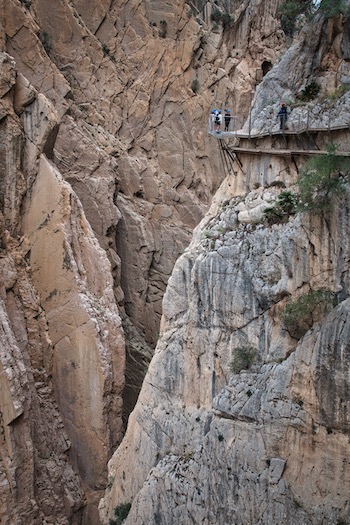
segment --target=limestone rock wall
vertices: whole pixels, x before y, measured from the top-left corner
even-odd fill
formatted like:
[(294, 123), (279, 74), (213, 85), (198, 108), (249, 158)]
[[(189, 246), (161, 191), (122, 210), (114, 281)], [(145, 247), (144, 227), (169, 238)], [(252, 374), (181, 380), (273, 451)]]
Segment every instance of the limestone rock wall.
[[(63, 465), (75, 472), (72, 493), (62, 507), (46, 508), (41, 497), (35, 495), (19, 506), (20, 495), (14, 494), (4, 516), (11, 521), (18, 505), (18, 518), (29, 515), (30, 500), (36, 501), (31, 520), (74, 521), (97, 524), (96, 503), (98, 492), (106, 483), (106, 461), (121, 437), (122, 409), (124, 425), (135, 403), (158, 336), (163, 295), (175, 261), (189, 243), (192, 231), (202, 218), (224, 176), (216, 146), (207, 137), (208, 113), (213, 105), (239, 108), (243, 122), (264, 60), (274, 62), (286, 43), (276, 18), (277, 0), (235, 3), (230, 7), (235, 23), (230, 32), (211, 22), (212, 1), (190, 5), (183, 1), (165, 2), (122, 0), (107, 2), (58, 0), (54, 6), (46, 0), (11, 0), (0, 3), (0, 44), (1, 58), (0, 93), (0, 225), (4, 258), (10, 242), (25, 252), (25, 272), (45, 320), (44, 383), (48, 388), (52, 410), (57, 412), (67, 444), (63, 448)], [(29, 401), (23, 413), (28, 424), (42, 417)], [(35, 487), (37, 466), (34, 460), (25, 472)], [(53, 492), (60, 494), (62, 476), (58, 472), (52, 477)], [(16, 331), (27, 333), (23, 315)], [(16, 339), (14, 322), (4, 306)], [(19, 444), (10, 458), (20, 457)], [(5, 438), (10, 449), (14, 438)], [(36, 434), (30, 438), (36, 448)], [(265, 47), (257, 44), (264, 37)], [(4, 452), (3, 462), (10, 461)], [(54, 432), (46, 440), (54, 440)]]
[[(257, 87), (251, 113), (250, 123), (246, 122), (244, 128), (248, 129), (250, 124), (252, 132), (276, 131), (279, 126), (277, 115), (282, 100), (288, 105), (288, 129), (295, 130), (308, 127), (313, 128), (345, 126), (349, 126), (349, 118), (347, 112), (343, 106), (348, 103), (347, 97), (343, 98), (344, 93), (348, 92), (350, 84), (350, 67), (347, 48), (348, 34), (348, 24), (344, 17), (325, 19), (318, 13), (309, 26), (305, 26), (291, 46), (281, 58), (274, 68), (270, 70)], [(312, 84), (319, 89), (320, 97), (301, 98), (306, 88)]]
[(99, 522), (96, 512), (97, 502), (106, 483), (106, 465), (111, 453), (120, 441), (122, 433), (122, 399), (125, 365), (125, 346), (121, 320), (115, 300), (111, 267), (105, 251), (101, 248), (88, 222), (78, 197), (46, 155), (52, 156), (52, 144), (57, 131), (59, 116), (49, 100), (16, 71), (15, 61), (7, 53), (1, 53), (2, 72), (1, 95), (2, 118), (0, 124), (1, 148), (1, 206), (0, 211), (1, 233), (0, 256), (1, 290), (1, 500), (0, 511), (1, 523), (8, 524), (27, 522), (38, 525), (44, 523), (75, 524)]
[[(196, 232), (191, 250), (181, 259), (171, 279), (164, 306), (163, 335), (120, 456), (111, 463), (111, 494), (102, 505), (102, 517), (113, 517), (113, 507), (126, 498), (135, 500), (129, 520), (177, 522), (187, 516), (176, 464), (186, 465), (202, 437), (208, 435), (208, 457), (212, 457), (210, 447), (234, 436), (223, 428), (238, 410), (228, 388), (237, 388), (228, 371), (232, 347), (247, 341), (257, 346), (266, 370), (271, 370), (273, 359), (288, 361), (295, 352), (295, 341), (277, 324), (284, 295), (319, 285), (326, 274), (328, 287), (341, 296), (348, 293), (348, 276), (340, 236), (347, 219), (347, 207), (338, 208), (338, 215), (321, 224), (297, 222), (269, 237), (263, 227), (255, 230), (250, 224), (277, 195), (273, 183), (295, 184), (299, 166), (263, 158), (259, 165), (251, 158), (220, 186), (224, 177), (216, 142), (207, 137), (208, 114), (212, 106), (232, 108), (243, 125), (254, 93), (268, 65), (274, 65), (286, 46), (277, 15), (278, 1), (217, 2), (218, 8), (231, 11), (232, 23), (228, 30), (210, 20), (214, 2), (130, 0), (104, 1), (59, 0), (54, 7), (46, 0), (12, 0), (0, 3), (1, 72), (0, 85), (0, 223), (4, 281), (3, 342), (3, 352), (2, 417), (2, 517), (9, 522), (98, 524), (96, 503), (107, 480), (106, 462), (122, 436), (122, 394), (125, 421), (132, 410), (159, 331), (163, 295), (176, 260), (190, 241), (193, 228), (201, 221), (219, 186), (210, 214)], [(293, 508), (292, 519), (314, 519), (315, 500), (308, 501), (304, 512), (298, 510), (296, 485), (291, 478), (279, 483), (288, 459), (273, 435), (266, 444), (269, 480), (280, 490), (276, 505), (270, 497), (259, 496), (266, 506), (266, 520), (282, 516), (287, 501)], [(319, 48), (312, 39), (304, 72), (309, 79), (315, 63), (323, 69), (337, 56), (332, 78), (348, 76), (342, 20), (335, 27), (327, 26), (327, 42)], [(153, 502), (164, 494), (150, 477), (155, 493), (140, 488), (154, 464), (161, 469), (160, 484), (173, 484), (179, 509)], [(204, 489), (212, 491), (217, 476), (208, 463), (198, 461), (202, 479), (209, 480)], [(213, 508), (196, 509), (198, 520), (220, 515), (221, 487)], [(249, 417), (260, 425), (262, 411), (268, 410), (257, 393)], [(321, 506), (320, 519), (343, 519), (339, 503), (331, 514), (327, 505)], [(263, 391), (277, 391), (262, 368), (256, 371)], [(252, 109), (258, 114), (268, 81), (266, 75)], [(136, 439), (134, 467), (125, 451), (129, 440)], [(330, 401), (317, 397), (312, 410), (324, 413)], [(320, 228), (328, 238), (327, 254), (316, 233)], [(257, 469), (265, 452), (253, 458), (241, 454)], [(166, 392), (164, 404), (155, 394), (158, 385)], [(287, 382), (276, 395), (289, 399)], [(338, 415), (327, 429), (342, 429)], [(241, 474), (241, 458), (230, 467)], [(249, 519), (259, 518), (260, 502)], [(340, 463), (345, 447), (333, 455)], [(125, 494), (117, 492), (121, 475)], [(235, 510), (247, 520), (249, 510)], [(216, 440), (214, 425), (223, 425)], [(232, 276), (221, 282), (211, 276)], [(333, 390), (330, 377), (324, 391)], [(323, 429), (326, 420), (314, 416)], [(172, 464), (168, 478), (161, 473)], [(303, 87), (296, 77), (293, 89)], [(294, 410), (284, 407), (287, 419)]]
[[(282, 188), (295, 190), (303, 162), (281, 157), (249, 154), (241, 157), (214, 197), (211, 208), (194, 232), (192, 243), (176, 263), (164, 297), (160, 339), (122, 443), (109, 463), (110, 484), (99, 506), (102, 524), (113, 520), (121, 505), (132, 504), (125, 524), (250, 524), (312, 525), (348, 523), (350, 514), (348, 491), (350, 478), (348, 409), (349, 367), (349, 229), (350, 211), (349, 188), (339, 197), (334, 197), (329, 209), (323, 214), (298, 213), (283, 224), (269, 225), (261, 219), (263, 210), (274, 203)], [(321, 288), (330, 290), (338, 302), (322, 320), (318, 319), (299, 341), (282, 320), (282, 312), (288, 300)], [(256, 361), (238, 371), (233, 367), (236, 354), (247, 348), (253, 349)], [(345, 94), (339, 101), (337, 116), (344, 126), (347, 121), (348, 98)], [(331, 135), (344, 152), (348, 147), (348, 129)], [(283, 149), (283, 140), (266, 137), (264, 145)], [(263, 89), (256, 95), (252, 115), (263, 105)], [(325, 148), (327, 140), (322, 132), (316, 139), (316, 147)], [(291, 50), (285, 71), (298, 59)], [(324, 54), (331, 53), (327, 45)]]
[[(7, 38), (7, 51), (15, 58), (19, 71), (54, 104), (59, 116), (60, 124), (52, 159), (78, 194), (91, 225), (114, 268), (116, 297), (142, 338), (153, 347), (157, 339), (162, 297), (175, 260), (189, 242), (192, 230), (202, 217), (222, 178), (219, 156), (206, 137), (208, 111), (213, 104), (239, 107), (243, 122), (257, 80), (255, 72), (264, 60), (274, 61), (285, 43), (276, 19), (277, 1), (259, 2), (251, 9), (248, 2), (230, 7), (237, 25), (231, 35), (212, 25), (207, 15), (212, 8), (209, 2), (197, 9), (180, 0), (173, 3), (129, 0), (115, 2), (58, 2), (53, 17), (47, 0), (33, 0), (29, 6), (12, 1), (4, 4), (4, 32)], [(195, 94), (192, 89), (194, 80), (199, 84)], [(256, 44), (263, 38), (266, 44), (262, 47)]]
[[(123, 442), (109, 463), (109, 477), (115, 482), (100, 504), (103, 524), (112, 518), (119, 504), (133, 502), (126, 524), (151, 523), (259, 523), (306, 524), (347, 522), (349, 516), (348, 497), (349, 476), (348, 403), (347, 398), (348, 378), (349, 272), (348, 261), (349, 195), (333, 203), (331, 213), (322, 219), (303, 213), (284, 225), (267, 226), (248, 223), (244, 213), (273, 200), (274, 186), (263, 191), (253, 190), (243, 199), (232, 196), (232, 186), (225, 184), (221, 194), (222, 201), (213, 205), (212, 214), (197, 229), (192, 245), (176, 264), (164, 298), (162, 334)], [(327, 288), (337, 294), (339, 304), (322, 323), (316, 324), (299, 342), (288, 333), (281, 317), (287, 297), (306, 293), (311, 289)], [(232, 371), (231, 365), (237, 348), (253, 347), (257, 353), (257, 362), (250, 370), (239, 373)]]

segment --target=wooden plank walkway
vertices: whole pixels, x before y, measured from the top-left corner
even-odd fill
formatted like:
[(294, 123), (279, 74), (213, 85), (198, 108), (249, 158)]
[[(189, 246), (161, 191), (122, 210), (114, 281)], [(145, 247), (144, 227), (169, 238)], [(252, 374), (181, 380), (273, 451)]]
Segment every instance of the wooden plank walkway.
[[(291, 157), (297, 155), (303, 155), (307, 156), (314, 155), (326, 155), (330, 152), (323, 150), (304, 150), (300, 149), (296, 150), (280, 149), (271, 149), (249, 148), (231, 146), (227, 146), (229, 150), (235, 153), (241, 153), (257, 155), (273, 155), (285, 157)], [(337, 151), (335, 156), (341, 156), (350, 157), (350, 152), (345, 152)]]
[(323, 132), (324, 133), (344, 130), (348, 128), (350, 132), (350, 125), (341, 125), (343, 126), (338, 126), (319, 128), (308, 128), (306, 127), (299, 130), (288, 129), (283, 132), (280, 130), (275, 130), (270, 132), (262, 133), (255, 133), (243, 132), (242, 130), (232, 131), (222, 131), (218, 132), (209, 130), (208, 133), (211, 136), (217, 139), (230, 138), (255, 139), (264, 138), (272, 136), (281, 136), (288, 135), (297, 136), (302, 134), (317, 133)]

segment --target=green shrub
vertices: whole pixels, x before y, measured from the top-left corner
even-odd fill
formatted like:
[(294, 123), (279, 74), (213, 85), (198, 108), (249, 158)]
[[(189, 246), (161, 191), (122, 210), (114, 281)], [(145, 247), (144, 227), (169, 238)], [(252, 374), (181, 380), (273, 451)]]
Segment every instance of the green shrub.
[(226, 12), (222, 14), (221, 21), (222, 25), (224, 29), (228, 29), (233, 25), (234, 19), (232, 15), (227, 12)]
[(314, 2), (311, 0), (284, 0), (279, 7), (278, 11), (282, 28), (286, 35), (293, 36), (296, 28), (296, 24), (298, 17), (302, 14), (306, 15), (309, 18), (313, 16), (317, 11), (323, 13), (326, 18), (332, 18), (341, 14), (347, 17), (350, 15), (350, 8), (347, 4), (347, 0), (322, 0), (318, 10), (315, 9)]
[(318, 155), (308, 161), (300, 174), (299, 185), (300, 194), (289, 191), (284, 191), (280, 193), (274, 206), (265, 209), (264, 214), (265, 218), (269, 224), (281, 223), (286, 222), (289, 216), (299, 211), (306, 212), (320, 213), (326, 210), (330, 207), (331, 198), (335, 195), (340, 195), (344, 192), (345, 186), (350, 177), (350, 157), (346, 157), (341, 155), (337, 155), (337, 146), (333, 145), (328, 145), (326, 155)]
[(300, 101), (307, 102), (313, 100), (317, 97), (320, 91), (320, 85), (315, 81), (311, 81), (300, 93), (297, 97)]
[(114, 514), (115, 518), (109, 521), (109, 525), (122, 525), (124, 521), (127, 517), (131, 508), (131, 503), (126, 503), (118, 506), (114, 508)]
[(258, 353), (254, 347), (250, 346), (241, 346), (235, 348), (233, 352), (233, 356), (232, 360), (230, 364), (230, 369), (234, 374), (238, 374), (241, 370), (247, 370), (257, 361)]
[(286, 35), (293, 36), (296, 28), (296, 22), (298, 17), (302, 14), (309, 14), (311, 10), (312, 4), (312, 0), (284, 0), (279, 7), (278, 11), (280, 18), (282, 28)]
[(326, 289), (321, 289), (317, 290), (314, 290), (297, 298), (297, 299), (289, 301), (284, 308), (282, 314), (282, 320), (287, 330), (291, 336), (299, 339), (312, 327), (314, 323), (320, 321), (336, 304), (336, 299), (334, 293)]
[(322, 0), (319, 9), (327, 18), (332, 18), (336, 16), (343, 15), (346, 17), (350, 15), (350, 9), (345, 0)]
[(290, 215), (296, 213), (298, 206), (299, 200), (299, 196), (293, 192), (289, 191), (284, 191), (279, 194), (275, 205), (264, 210), (264, 214), (266, 219), (269, 224), (273, 224), (287, 221)]
[(308, 161), (304, 169), (301, 174), (299, 182), (300, 194), (300, 202), (299, 209), (302, 211), (322, 211), (329, 207), (331, 196), (342, 193), (350, 173), (350, 158), (336, 154), (337, 147), (333, 145), (327, 147), (328, 152), (327, 155), (319, 155)]
[(211, 14), (211, 21), (218, 23), (220, 22), (221, 18), (221, 11), (216, 8), (214, 8)]
[(223, 12), (216, 8), (212, 10), (211, 17), (211, 21), (217, 24), (221, 23), (223, 27), (223, 29), (227, 29), (231, 27), (234, 21), (234, 19), (232, 15), (227, 11)]

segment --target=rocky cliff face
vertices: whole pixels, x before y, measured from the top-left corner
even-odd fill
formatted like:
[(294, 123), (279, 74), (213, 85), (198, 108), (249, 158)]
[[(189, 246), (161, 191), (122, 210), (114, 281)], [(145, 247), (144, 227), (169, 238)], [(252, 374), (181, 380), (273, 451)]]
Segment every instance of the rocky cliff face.
[[(107, 494), (101, 505), (102, 522), (113, 521), (119, 504), (133, 502), (128, 523), (243, 522), (335, 523), (346, 519), (345, 492), (349, 476), (347, 465), (347, 253), (348, 203), (336, 203), (330, 216), (321, 220), (304, 216), (272, 229), (252, 226), (267, 204), (275, 201), (280, 185), (296, 184), (300, 164), (247, 156), (235, 168), (236, 176), (225, 179), (216, 143), (206, 135), (209, 108), (230, 106), (244, 123), (256, 86), (286, 48), (277, 15), (279, 0), (231, 2), (228, 14), (226, 2), (129, 0), (103, 1), (60, 0), (53, 5), (45, 0), (0, 1), (0, 156), (1, 388), (0, 523), (98, 525), (97, 504), (107, 483), (107, 460), (121, 441), (124, 423), (133, 407), (158, 336), (163, 294), (172, 273), (163, 307), (162, 335), (124, 442), (111, 462)], [(341, 19), (321, 25), (294, 44), (303, 50), (309, 41), (304, 70), (293, 51), (265, 76), (257, 92), (251, 121), (257, 130), (267, 124), (277, 108), (265, 97), (272, 84), (278, 95), (288, 96), (305, 87), (299, 76), (317, 74), (326, 91), (348, 78), (348, 28)], [(315, 328), (298, 344), (282, 326), (279, 316), (287, 295), (326, 285), (341, 302), (323, 325)], [(259, 358), (250, 373), (236, 375), (229, 371), (235, 348), (253, 346)], [(189, 243), (193, 229), (202, 219), (217, 191), (211, 210), (197, 230), (190, 248), (180, 259), (172, 275), (174, 263)], [(346, 95), (332, 112), (343, 116), (348, 107)], [(348, 139), (343, 131), (338, 136), (344, 146)], [(212, 20), (219, 5), (219, 22)]]
[(53, 5), (45, 0), (0, 1), (0, 136), (1, 320), (1, 521), (5, 524), (15, 523), (98, 524), (97, 502), (107, 481), (106, 463), (122, 436), (122, 409), (126, 419), (134, 404), (158, 335), (162, 297), (175, 261), (188, 244), (194, 227), (200, 222), (223, 178), (218, 151), (206, 135), (208, 112), (213, 103), (240, 107), (244, 118), (264, 60), (273, 63), (284, 48), (284, 37), (276, 20), (277, 1), (234, 4), (235, 32), (211, 23), (212, 2), (158, 2), (146, 1), (88, 2), (61, 0)]
[[(348, 524), (350, 514), (348, 491), (350, 478), (349, 453), (348, 393), (349, 385), (349, 192), (334, 198), (324, 214), (298, 213), (282, 224), (267, 225), (261, 211), (274, 203), (282, 188), (295, 189), (305, 160), (237, 153), (240, 161), (220, 187), (209, 212), (195, 231), (191, 245), (176, 263), (165, 294), (160, 338), (124, 439), (109, 464), (110, 485), (100, 505), (102, 523), (114, 523), (125, 505), (132, 504), (124, 524), (271, 524)], [(346, 41), (346, 33), (334, 31), (343, 22), (317, 18), (328, 45), (316, 45), (317, 51), (309, 58), (310, 74), (305, 80), (295, 78), (301, 42), (313, 43), (307, 29), (283, 60), (267, 75), (257, 93), (251, 120), (256, 131), (260, 130), (259, 114), (263, 108), (276, 116), (274, 104), (263, 99), (270, 80), (278, 86), (277, 94), (296, 93), (299, 88), (316, 78), (321, 85), (326, 72), (318, 66), (336, 55), (338, 70), (346, 70), (348, 62), (338, 43)], [(349, 130), (326, 134), (329, 113), (334, 110), (340, 127), (348, 124), (349, 95), (345, 94), (306, 105), (295, 104), (291, 117), (292, 123), (297, 113), (315, 110), (315, 128), (325, 127), (314, 140), (312, 148), (323, 149), (335, 138), (341, 150), (348, 151)], [(310, 322), (300, 336), (283, 319), (283, 311), (290, 298), (304, 297), (312, 290), (326, 289), (330, 298), (328, 313), (309, 312)], [(284, 149), (284, 138), (266, 137), (264, 147)], [(336, 80), (327, 78), (327, 86)]]
[(2, 144), (1, 183), (2, 187), (1, 217), (2, 225), (1, 254), (1, 372), (2, 450), (1, 454), (2, 488), (1, 522), (6, 523), (44, 523), (81, 523), (85, 501), (83, 486), (87, 487), (87, 498), (93, 500), (95, 491), (101, 490), (105, 483), (104, 469), (111, 450), (120, 440), (125, 351), (120, 317), (114, 299), (110, 264), (91, 229), (78, 198), (45, 154), (52, 153), (51, 141), (58, 121), (57, 113), (46, 97), (38, 92), (16, 71), (14, 60), (4, 52), (1, 56), (3, 73), (1, 134)]

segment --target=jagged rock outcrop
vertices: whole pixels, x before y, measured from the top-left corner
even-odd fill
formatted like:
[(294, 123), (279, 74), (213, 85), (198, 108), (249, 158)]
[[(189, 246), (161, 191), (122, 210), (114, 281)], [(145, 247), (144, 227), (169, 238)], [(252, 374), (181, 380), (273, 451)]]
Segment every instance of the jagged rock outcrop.
[[(161, 2), (130, 0), (91, 2), (61, 0), (53, 6), (46, 0), (10, 0), (0, 4), (1, 71), (0, 88), (0, 177), (2, 288), (2, 347), (1, 425), (2, 445), (1, 519), (6, 522), (98, 524), (96, 503), (107, 480), (106, 462), (122, 436), (122, 389), (125, 421), (134, 404), (153, 347), (157, 341), (162, 298), (175, 261), (186, 245), (224, 177), (216, 145), (206, 135), (208, 113), (213, 104), (239, 110), (242, 123), (247, 114), (255, 87), (285, 49), (285, 39), (277, 17), (278, 0), (233, 2), (230, 28), (212, 22), (213, 2)], [(198, 443), (204, 440), (210, 461), (195, 458), (205, 492), (213, 487), (217, 476), (210, 447), (231, 439), (230, 421), (239, 421), (251, 433), (250, 421), (259, 426), (272, 407), (262, 397), (265, 391), (280, 400), (287, 422), (280, 430), (289, 433), (288, 418), (294, 418), (297, 408), (290, 392), (295, 383), (281, 382), (285, 367), (301, 361), (295, 341), (279, 324), (279, 310), (287, 294), (321, 285), (326, 274), (328, 287), (343, 300), (348, 290), (346, 259), (336, 240), (341, 234), (334, 214), (328, 222), (288, 224), (267, 238), (267, 228), (250, 226), (276, 197), (281, 184), (295, 183), (298, 167), (285, 161), (256, 163), (249, 158), (235, 182), (227, 180), (222, 187), (227, 205), (218, 222), (214, 216), (223, 195), (218, 194), (202, 239), (199, 228), (189, 255), (183, 256), (171, 280), (164, 311), (162, 337), (140, 401), (112, 471), (115, 481), (111, 494), (102, 505), (102, 516), (113, 516), (113, 505), (135, 498), (129, 520), (144, 519), (151, 521), (186, 519), (187, 507), (178, 484), (178, 464), (186, 470), (190, 455), (201, 454)], [(243, 497), (256, 500), (255, 517), (266, 504), (265, 522), (281, 518), (290, 505), (291, 520), (314, 520), (315, 502), (323, 488), (300, 509), (296, 481), (287, 475), (294, 463), (272, 431), (255, 456), (236, 453), (237, 461), (231, 465), (240, 486), (258, 481), (254, 475), (265, 460), (268, 480), (279, 491), (276, 497), (248, 490)], [(330, 420), (332, 380), (328, 377), (320, 392), (315, 371), (316, 396), (309, 410), (313, 423), (302, 413), (301, 433), (319, 426), (325, 448), (324, 427), (332, 436), (335, 464), (345, 456), (343, 415)], [(253, 393), (228, 373), (229, 349), (243, 340), (258, 346), (261, 363), (244, 382), (261, 385)], [(333, 32), (328, 27), (325, 57), (316, 64), (325, 69), (336, 55), (338, 78), (348, 78), (346, 23), (339, 21)], [(327, 502), (319, 510), (320, 519), (343, 520), (347, 509), (341, 507), (341, 488), (332, 512)], [(142, 448), (142, 458), (135, 452), (134, 478), (130, 478), (131, 462), (124, 454), (134, 430), (141, 429), (134, 449)], [(216, 502), (209, 510), (203, 502), (194, 519), (220, 514), (222, 487), (218, 484)], [(165, 493), (160, 487), (165, 479), (166, 489), (179, 504), (178, 510), (153, 503)], [(328, 228), (329, 254), (318, 244), (317, 230)], [(247, 521), (249, 512), (227, 500), (227, 507)], [(141, 487), (152, 466), (158, 465), (149, 479), (157, 493)], [(244, 411), (235, 398), (237, 392), (253, 401)], [(345, 369), (341, 360), (339, 399), (346, 386)], [(308, 367), (300, 384), (302, 390), (315, 369)], [(348, 219), (345, 205), (337, 214), (342, 225)], [(159, 386), (166, 392), (164, 403), (154, 394)], [(126, 493), (120, 496), (116, 487), (121, 477)], [(221, 274), (236, 276), (219, 286)], [(236, 195), (248, 190), (250, 194), (238, 203)], [(264, 108), (259, 94), (254, 107)], [(317, 344), (312, 358), (321, 359)], [(337, 85), (327, 77), (323, 86)], [(176, 277), (178, 272), (185, 274), (185, 283)], [(276, 366), (268, 362), (272, 359), (284, 360)], [(241, 272), (243, 253), (248, 264)], [(219, 278), (210, 282), (212, 269)], [(296, 276), (289, 260), (300, 270)], [(127, 378), (124, 390), (125, 353)], [(324, 356), (320, 366), (328, 368)], [(206, 297), (208, 286), (214, 293)]]
[[(127, 523), (262, 523), (347, 523), (350, 509), (346, 503), (350, 471), (347, 459), (349, 452), (347, 412), (349, 299), (349, 280), (347, 231), (349, 227), (349, 200), (347, 195), (324, 220), (303, 214), (286, 224), (271, 227), (239, 223), (240, 206), (234, 198), (197, 232), (197, 238), (176, 265), (164, 299), (162, 334), (123, 442), (110, 463), (109, 474), (114, 483), (100, 505), (105, 524), (114, 517), (114, 509), (124, 502), (133, 502)], [(315, 325), (299, 343), (289, 335), (280, 317), (287, 296), (306, 292), (311, 289), (328, 288), (338, 295), (341, 302), (322, 324)], [(231, 363), (237, 349), (250, 346), (257, 352), (258, 362), (249, 372), (232, 373)], [(227, 198), (227, 186), (223, 194)]]
[(44, 154), (52, 152), (52, 137), (57, 133), (58, 115), (49, 101), (17, 73), (14, 62), (9, 55), (1, 53), (4, 70), (2, 89), (3, 118), (0, 123), (2, 141), (1, 170), (1, 226), (1, 368), (2, 374), (0, 404), (2, 445), (1, 450), (2, 491), (0, 513), (3, 524), (21, 523), (23, 519), (31, 523), (81, 524), (84, 515), (87, 522), (99, 521), (95, 511), (100, 491), (106, 484), (106, 464), (111, 452), (120, 441), (122, 428), (122, 396), (124, 381), (125, 346), (120, 317), (114, 296), (110, 262), (87, 222), (81, 203), (72, 189)]
[[(4, 494), (1, 518), (10, 523), (25, 519), (27, 523), (79, 523), (97, 525), (96, 501), (106, 481), (106, 461), (121, 437), (121, 398), (124, 382), (124, 343), (127, 360), (124, 396), (124, 422), (134, 406), (142, 380), (158, 336), (162, 297), (175, 261), (190, 240), (193, 229), (202, 218), (224, 176), (216, 148), (207, 137), (207, 115), (212, 104), (238, 106), (245, 117), (263, 60), (273, 63), (286, 44), (276, 16), (278, 0), (234, 5), (235, 32), (211, 23), (212, 1), (193, 4), (127, 0), (104, 2), (61, 1), (53, 6), (45, 0), (12, 0), (0, 3), (0, 45), (1, 57), (0, 94), (0, 205), (2, 272), (6, 277), (2, 298), (4, 302), (3, 323), (7, 343), (20, 358), (13, 359), (4, 354), (4, 385), (1, 402), (4, 413), (2, 465), (10, 465), (3, 480)], [(22, 282), (33, 297), (33, 315), (29, 299), (21, 298)], [(32, 461), (26, 460), (24, 442), (34, 451)], [(17, 470), (22, 461), (28, 466), (20, 477)], [(28, 319), (37, 318), (38, 327), (34, 330)], [(30, 335), (32, 352), (28, 350), (27, 331)], [(21, 377), (23, 361), (28, 378)], [(49, 463), (47, 450), (51, 448), (53, 452)], [(120, 326), (119, 311), (123, 320), (124, 330)]]
[[(86, 6), (83, 2), (61, 3), (55, 9), (55, 17), (45, 0), (37, 0), (27, 5), (10, 2), (4, 6), (8, 52), (15, 57), (18, 68), (33, 85), (53, 102), (60, 116), (69, 110), (71, 117), (62, 118), (54, 153), (55, 161), (82, 201), (89, 220), (99, 240), (108, 251), (116, 276), (116, 294), (135, 327), (147, 342), (154, 346), (157, 338), (162, 296), (174, 262), (190, 239), (191, 230), (199, 222), (212, 195), (222, 179), (218, 155), (206, 138), (207, 116), (211, 103), (237, 105), (244, 116), (248, 109), (251, 91), (256, 82), (255, 72), (265, 60), (274, 62), (284, 43), (283, 33), (278, 29), (277, 1), (260, 2), (251, 10), (247, 1), (233, 10), (237, 31), (223, 32), (221, 26), (213, 29), (210, 19), (211, 1), (192, 9), (182, 0), (172, 3), (120, 1), (111, 6), (107, 3)], [(118, 218), (107, 203), (120, 192), (118, 206), (123, 217), (117, 228)], [(122, 286), (119, 285), (120, 257), (124, 268)], [(199, 88), (196, 96), (190, 87), (197, 80)], [(95, 153), (91, 159), (86, 156), (86, 149)], [(257, 44), (262, 38), (265, 46)]]
[[(109, 464), (110, 485), (100, 505), (102, 523), (112, 522), (123, 504), (132, 504), (124, 525), (193, 523), (242, 524), (348, 524), (350, 514), (348, 491), (350, 478), (348, 409), (349, 369), (349, 251), (350, 203), (348, 186), (341, 197), (334, 197), (330, 207), (322, 214), (298, 213), (282, 224), (269, 225), (263, 218), (263, 209), (275, 201), (282, 188), (295, 189), (303, 162), (249, 154), (235, 167), (236, 178), (231, 174), (223, 183), (216, 195), (210, 211), (195, 231), (191, 245), (176, 263), (165, 294), (160, 338), (124, 439)], [(311, 328), (298, 340), (281, 316), (289, 299), (325, 288), (338, 304), (321, 319), (315, 315)], [(341, 151), (348, 148), (348, 134), (347, 130), (335, 135)], [(346, 94), (338, 105), (339, 114), (348, 105)], [(244, 362), (244, 352), (250, 350), (253, 360)], [(327, 139), (321, 134), (317, 139), (324, 148)], [(235, 356), (240, 357), (244, 364), (236, 369)], [(257, 95), (256, 108), (262, 107), (263, 101)], [(346, 112), (338, 117), (346, 124)], [(284, 148), (275, 139), (275, 148)]]

